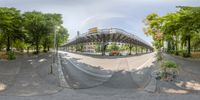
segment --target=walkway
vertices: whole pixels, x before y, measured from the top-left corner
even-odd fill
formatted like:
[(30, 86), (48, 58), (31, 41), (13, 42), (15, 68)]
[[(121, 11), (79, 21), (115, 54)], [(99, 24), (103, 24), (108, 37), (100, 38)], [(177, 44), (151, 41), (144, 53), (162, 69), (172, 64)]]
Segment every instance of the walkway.
[[(179, 80), (176, 82), (175, 83), (177, 87), (176, 87), (172, 85), (168, 84), (168, 87), (161, 87), (161, 92), (167, 92), (171, 93), (175, 92), (190, 93), (200, 93), (200, 61), (196, 60), (189, 60), (181, 57), (169, 55), (168, 54), (164, 54), (164, 57), (169, 60), (172, 60), (176, 62), (180, 68), (179, 76)], [(163, 85), (161, 86), (164, 86), (164, 83), (162, 83)]]
[(11, 96), (9, 95), (18, 96), (28, 96), (41, 95), (45, 95), (55, 93), (61, 90), (61, 89), (62, 88), (58, 87), (59, 83), (58, 79), (54, 76), (56, 75), (49, 75), (49, 70), (51, 63), (51, 59), (52, 59), (50, 54), (42, 54), (38, 56), (34, 56), (28, 57), (29, 56), (19, 57), (18, 59), (11, 61), (0, 61), (0, 87), (4, 87), (5, 88), (0, 90), (0, 95), (6, 95)]

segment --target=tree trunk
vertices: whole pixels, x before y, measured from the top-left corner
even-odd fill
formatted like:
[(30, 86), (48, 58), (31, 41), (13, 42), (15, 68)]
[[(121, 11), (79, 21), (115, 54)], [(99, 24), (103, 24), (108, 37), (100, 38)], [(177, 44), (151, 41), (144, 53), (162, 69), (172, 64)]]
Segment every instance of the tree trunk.
[(175, 47), (175, 50), (177, 56), (178, 54), (178, 40), (176, 35)]
[(132, 47), (133, 47), (130, 43), (129, 50), (129, 55), (133, 54), (132, 53), (131, 50), (132, 52)]
[(48, 45), (47, 48), (48, 52), (50, 49), (50, 47)]
[(190, 56), (191, 52), (190, 47), (191, 49), (191, 36), (189, 34), (188, 39), (188, 56)]
[(47, 45), (46, 41), (43, 45), (43, 51), (46, 52)]
[(136, 51), (135, 49), (136, 53), (136, 55), (138, 50), (137, 49), (137, 44), (136, 46)]
[(27, 54), (29, 54), (29, 47), (27, 47)]
[(7, 49), (6, 47), (7, 52), (10, 51), (10, 37), (8, 35), (7, 40)]
[(36, 54), (40, 53), (39, 52), (39, 41), (37, 36), (36, 43)]

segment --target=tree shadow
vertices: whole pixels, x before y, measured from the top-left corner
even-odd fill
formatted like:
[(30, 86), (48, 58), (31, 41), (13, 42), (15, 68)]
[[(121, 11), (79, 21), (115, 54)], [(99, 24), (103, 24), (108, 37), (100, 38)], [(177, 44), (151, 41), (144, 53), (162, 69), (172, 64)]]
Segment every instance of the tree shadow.
[[(71, 88), (76, 89), (75, 91), (79, 93), (83, 93), (95, 95), (108, 94), (122, 93), (125, 91), (132, 91), (132, 92), (143, 89), (150, 82), (151, 78), (151, 71), (153, 70), (155, 61), (152, 64), (146, 65), (142, 68), (137, 70), (138, 69), (126, 70), (109, 70), (104, 68), (100, 66), (95, 66), (87, 64), (82, 62), (78, 62), (79, 59), (71, 58), (69, 59), (62, 59), (61, 62), (63, 67), (64, 67), (63, 71), (66, 79), (68, 83)], [(78, 68), (76, 67), (80, 67), (83, 69)], [(73, 64), (71, 63), (75, 63), (76, 65)], [(68, 60), (72, 60), (71, 62)]]
[(159, 85), (159, 92), (167, 93), (178, 94), (183, 94), (196, 93), (200, 93), (200, 76), (199, 78), (200, 73), (199, 62), (191, 61), (177, 57), (166, 54), (164, 54), (165, 59), (168, 60), (172, 60), (176, 62), (180, 68), (178, 77), (176, 81), (169, 82), (161, 81)]

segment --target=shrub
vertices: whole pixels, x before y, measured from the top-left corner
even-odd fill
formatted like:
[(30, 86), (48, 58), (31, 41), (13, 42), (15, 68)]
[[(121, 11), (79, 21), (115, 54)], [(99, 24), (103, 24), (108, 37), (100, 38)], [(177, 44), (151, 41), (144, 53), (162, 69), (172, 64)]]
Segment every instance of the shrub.
[(162, 53), (160, 52), (159, 51), (156, 55), (157, 59), (157, 61), (162, 61), (163, 59)]
[(164, 61), (161, 65), (162, 68), (177, 68), (177, 66), (176, 62), (172, 61), (168, 60), (170, 61)]
[(177, 69), (177, 64), (173, 61), (164, 61), (163, 63), (162, 61), (161, 67), (163, 72), (161, 74), (161, 78), (163, 79), (167, 78), (167, 74), (170, 73), (166, 70), (169, 69)]
[(11, 60), (16, 59), (15, 54), (13, 51), (8, 51), (7, 54), (8, 58), (6, 59)]
[(186, 52), (188, 51), (183, 51), (182, 54), (183, 57), (190, 57), (191, 55)]

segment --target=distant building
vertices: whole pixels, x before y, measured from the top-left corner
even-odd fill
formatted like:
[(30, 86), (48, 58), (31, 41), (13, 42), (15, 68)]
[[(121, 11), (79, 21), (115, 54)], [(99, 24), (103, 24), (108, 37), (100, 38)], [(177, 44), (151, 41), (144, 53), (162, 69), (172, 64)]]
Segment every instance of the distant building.
[(91, 42), (87, 43), (85, 43), (84, 46), (84, 51), (87, 52), (95, 52), (96, 47), (95, 43)]

